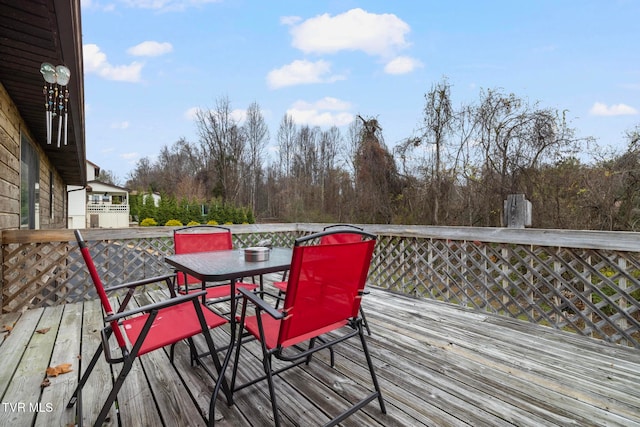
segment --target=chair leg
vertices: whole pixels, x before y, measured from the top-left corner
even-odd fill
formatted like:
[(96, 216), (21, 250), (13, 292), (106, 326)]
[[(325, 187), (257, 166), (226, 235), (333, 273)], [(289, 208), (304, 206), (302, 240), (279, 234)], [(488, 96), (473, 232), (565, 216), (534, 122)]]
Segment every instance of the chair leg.
[(365, 328), (366, 328), (367, 332), (368, 335), (371, 336), (371, 331), (367, 320), (364, 312), (362, 306), (360, 306), (359, 311), (360, 311), (360, 315), (362, 319), (362, 323)]
[[(333, 348), (334, 347), (328, 347), (328, 349), (330, 353), (330, 366), (333, 367), (335, 366), (335, 354)], [(323, 343), (327, 342), (321, 337), (315, 337), (310, 340), (310, 343), (308, 349), (309, 349), (313, 348), (315, 344), (315, 340), (318, 339)], [(313, 353), (311, 353), (307, 356), (305, 364), (309, 365), (312, 359)]]
[(279, 290), (278, 295), (276, 301), (275, 307), (273, 307), (277, 310), (279, 307), (280, 302), (282, 298), (285, 294), (282, 290)]
[(104, 423), (112, 405), (114, 403), (118, 393), (123, 384), (126, 377), (131, 370), (136, 357), (130, 355), (126, 358), (124, 362), (121, 370), (114, 384), (112, 389), (107, 398), (94, 424), (96, 426), (100, 426)]
[(365, 356), (370, 373), (373, 385), (376, 392), (380, 408), (382, 413), (386, 415), (386, 409), (382, 395), (376, 375), (374, 369), (373, 364), (366, 342), (362, 325), (359, 325), (359, 335)]
[(70, 408), (74, 406), (78, 400), (82, 390), (84, 386), (102, 353), (103, 349), (103, 344), (101, 343), (97, 349), (75, 390), (67, 404), (67, 408)]
[(265, 354), (263, 357), (263, 366), (266, 375), (269, 388), (270, 397), (271, 401), (275, 427), (280, 427), (280, 419), (277, 406), (276, 396), (273, 378), (271, 363), (271, 354)]

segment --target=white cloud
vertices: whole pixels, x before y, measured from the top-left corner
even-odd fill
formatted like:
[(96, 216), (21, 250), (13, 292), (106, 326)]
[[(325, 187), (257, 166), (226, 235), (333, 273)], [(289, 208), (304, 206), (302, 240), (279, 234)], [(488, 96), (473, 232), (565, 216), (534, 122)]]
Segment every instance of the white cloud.
[(596, 102), (591, 108), (589, 112), (591, 115), (602, 116), (611, 116), (630, 115), (634, 115), (638, 114), (638, 110), (630, 106), (623, 104), (617, 104), (609, 106), (603, 103)]
[(230, 116), (233, 121), (237, 123), (239, 123), (243, 122), (246, 118), (246, 110), (239, 109), (235, 109), (231, 111)]
[(313, 103), (302, 101), (298, 101), (293, 104), (291, 108), (287, 110), (287, 114), (291, 116), (296, 123), (314, 126), (328, 127), (333, 126), (343, 126), (347, 125), (353, 121), (354, 117), (348, 110), (352, 105), (345, 101), (330, 97), (326, 97)]
[(297, 25), (292, 26), (290, 31), (293, 37), (292, 46), (306, 53), (316, 53), (320, 54), (335, 53), (343, 50), (362, 51), (370, 55), (387, 57), (392, 55), (399, 50), (406, 48), (410, 44), (405, 40), (405, 36), (410, 30), (409, 25), (393, 14), (376, 14), (367, 12), (360, 8), (356, 8), (332, 17), (328, 13), (308, 19)]
[(117, 129), (124, 130), (129, 128), (130, 124), (128, 121), (122, 121), (124, 122), (113, 123), (111, 126), (112, 129)]
[(162, 43), (154, 41), (145, 41), (141, 43), (128, 49), (127, 52), (128, 53), (135, 56), (146, 56), (150, 57), (155, 56), (159, 56), (170, 52), (174, 49), (171, 43), (165, 42)]
[(348, 110), (351, 106), (349, 102), (340, 100), (336, 98), (330, 97), (325, 97), (313, 103), (311, 103), (304, 101), (296, 101), (292, 107), (298, 109), (316, 109), (338, 111), (344, 110)]
[(135, 61), (128, 65), (114, 66), (108, 62), (106, 54), (102, 52), (97, 44), (85, 44), (83, 47), (83, 55), (84, 69), (85, 73), (94, 73), (108, 80), (131, 82), (139, 82), (141, 79), (141, 72), (143, 64)]
[(123, 153), (119, 155), (122, 159), (129, 160), (137, 159), (139, 157), (139, 153), (135, 152), (131, 152), (127, 153)]
[(183, 115), (187, 120), (191, 121), (195, 121), (199, 112), (201, 109), (198, 107), (191, 107), (183, 113)]
[(313, 62), (306, 60), (296, 60), (280, 68), (270, 71), (267, 76), (267, 80), (269, 87), (276, 89), (281, 87), (304, 84), (333, 82), (339, 80), (343, 80), (345, 77), (335, 74), (331, 75), (331, 63), (323, 60)]
[(411, 72), (417, 68), (422, 67), (422, 63), (416, 59), (406, 56), (398, 56), (386, 64), (384, 71), (389, 74), (399, 75), (400, 74), (406, 74)]

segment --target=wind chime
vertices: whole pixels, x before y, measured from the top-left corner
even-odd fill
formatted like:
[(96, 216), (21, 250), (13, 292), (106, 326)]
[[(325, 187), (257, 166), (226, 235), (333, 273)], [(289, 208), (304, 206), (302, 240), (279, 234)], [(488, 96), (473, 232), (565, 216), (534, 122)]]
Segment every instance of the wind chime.
[[(66, 86), (69, 82), (70, 78), (70, 70), (66, 66), (60, 65), (54, 67), (52, 64), (46, 62), (41, 65), (40, 71), (46, 82), (43, 89), (43, 93), (45, 97), (46, 121), (47, 144), (52, 144), (53, 126), (54, 118), (58, 116), (57, 148), (60, 148), (62, 139), (65, 146), (67, 145), (68, 107), (69, 92)], [(64, 123), (64, 135), (63, 132), (63, 121)]]

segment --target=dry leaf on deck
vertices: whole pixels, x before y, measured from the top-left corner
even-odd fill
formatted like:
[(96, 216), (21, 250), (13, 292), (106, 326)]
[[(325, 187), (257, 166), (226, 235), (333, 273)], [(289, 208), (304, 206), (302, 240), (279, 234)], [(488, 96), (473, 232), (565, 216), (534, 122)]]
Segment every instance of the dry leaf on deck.
[(36, 330), (37, 333), (41, 334), (45, 334), (51, 329), (49, 326), (48, 328), (44, 328)]
[(12, 332), (13, 326), (7, 325), (3, 325), (4, 330), (2, 331), (5, 332), (9, 332), (10, 334), (11, 330)]
[(50, 386), (50, 380), (47, 378), (46, 378), (42, 381), (41, 385), (41, 389), (42, 388)]
[(73, 365), (68, 363), (66, 364), (61, 364), (54, 367), (48, 367), (46, 371), (47, 376), (53, 377), (57, 377), (58, 375), (67, 373), (72, 371), (71, 366)]

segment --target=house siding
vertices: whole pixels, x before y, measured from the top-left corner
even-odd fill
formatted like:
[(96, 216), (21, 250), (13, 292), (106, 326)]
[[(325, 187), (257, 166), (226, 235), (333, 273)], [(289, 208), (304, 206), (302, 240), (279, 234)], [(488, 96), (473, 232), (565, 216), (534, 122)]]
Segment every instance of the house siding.
[[(39, 180), (39, 228), (43, 229), (66, 228), (66, 185), (41, 148), (32, 138), (15, 105), (2, 85), (0, 83), (0, 230), (11, 229), (18, 229), (20, 225), (20, 150), (21, 132), (23, 132), (31, 139), (40, 159)], [(53, 207), (50, 207), (50, 171), (53, 177)], [(53, 208), (53, 218), (51, 214)]]

